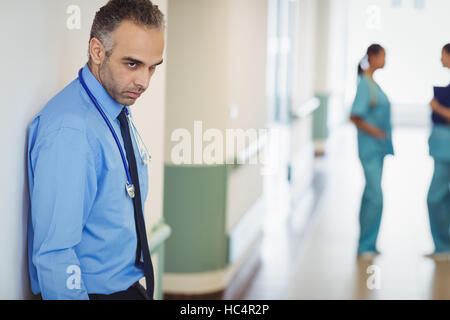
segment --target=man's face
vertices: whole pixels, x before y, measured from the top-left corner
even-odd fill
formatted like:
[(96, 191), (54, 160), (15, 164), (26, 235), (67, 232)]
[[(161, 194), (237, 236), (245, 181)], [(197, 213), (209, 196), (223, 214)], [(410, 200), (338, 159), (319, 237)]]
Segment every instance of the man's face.
[(444, 48), (442, 51), (442, 54), (441, 61), (444, 67), (450, 68), (450, 53), (447, 53)]
[(156, 69), (157, 65), (161, 64), (163, 60), (164, 42), (164, 33), (160, 30), (154, 28), (150, 29), (136, 24), (130, 21), (123, 21), (115, 31), (113, 36), (114, 42), (114, 46), (111, 55), (105, 58), (101, 64), (99, 74), (102, 85), (114, 100), (123, 105), (128, 106), (133, 105), (140, 96), (149, 86), (150, 80)]

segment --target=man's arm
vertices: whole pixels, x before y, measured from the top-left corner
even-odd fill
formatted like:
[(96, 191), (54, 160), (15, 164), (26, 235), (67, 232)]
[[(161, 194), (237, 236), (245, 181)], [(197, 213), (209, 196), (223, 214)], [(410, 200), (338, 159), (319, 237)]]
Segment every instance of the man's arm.
[(378, 139), (384, 139), (387, 137), (386, 132), (370, 124), (362, 118), (358, 116), (352, 115), (351, 114), (350, 119), (357, 127), (359, 129)]
[(33, 186), (31, 197), (31, 221), (33, 229), (33, 247), (28, 249), (32, 251), (32, 261), (37, 270), (37, 276), (43, 299), (89, 299), (82, 277), (82, 270), (74, 247), (81, 241), (82, 231), (96, 194), (96, 179), (94, 158), (84, 133), (80, 130), (69, 128), (62, 128), (49, 134), (35, 145), (30, 152), (30, 161)]
[(447, 122), (450, 122), (450, 108), (443, 107), (434, 97), (430, 103), (430, 105), (433, 111), (437, 113), (439, 115), (447, 120)]

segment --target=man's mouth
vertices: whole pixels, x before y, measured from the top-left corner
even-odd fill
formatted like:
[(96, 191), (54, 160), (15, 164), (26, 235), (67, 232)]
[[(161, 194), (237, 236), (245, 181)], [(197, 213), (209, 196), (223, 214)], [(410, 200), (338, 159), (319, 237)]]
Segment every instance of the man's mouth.
[(139, 98), (141, 95), (141, 93), (133, 92), (126, 92), (126, 96), (127, 94), (130, 98), (135, 99)]

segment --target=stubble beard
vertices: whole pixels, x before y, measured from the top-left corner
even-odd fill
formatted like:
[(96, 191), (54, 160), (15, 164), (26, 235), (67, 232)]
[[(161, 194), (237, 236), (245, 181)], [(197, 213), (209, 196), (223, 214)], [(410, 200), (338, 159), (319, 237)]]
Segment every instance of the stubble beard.
[(117, 85), (116, 81), (114, 79), (113, 74), (109, 66), (109, 58), (106, 58), (100, 67), (99, 71), (99, 75), (104, 88), (113, 99), (118, 103), (125, 106), (130, 106), (134, 104), (136, 100), (122, 96), (120, 90)]

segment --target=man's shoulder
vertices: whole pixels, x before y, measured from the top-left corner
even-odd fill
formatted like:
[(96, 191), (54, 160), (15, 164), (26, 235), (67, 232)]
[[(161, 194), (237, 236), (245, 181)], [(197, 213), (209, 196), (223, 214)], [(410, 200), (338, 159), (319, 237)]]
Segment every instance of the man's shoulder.
[(69, 84), (52, 98), (48, 102), (35, 118), (39, 123), (39, 127), (45, 131), (53, 131), (62, 128), (69, 128), (82, 131), (86, 131), (86, 125), (89, 114), (92, 110), (88, 100), (83, 95), (81, 90), (82, 88), (78, 78)]

